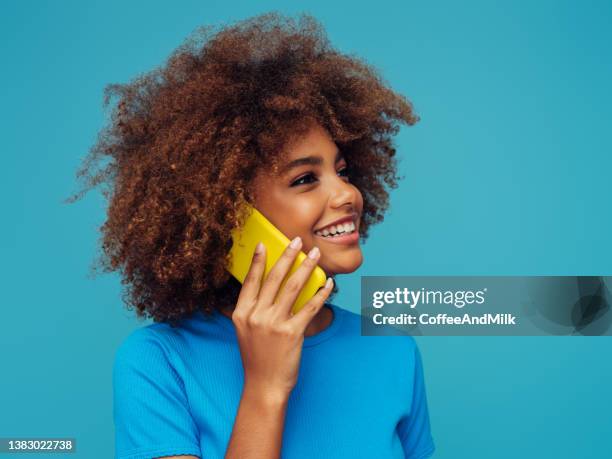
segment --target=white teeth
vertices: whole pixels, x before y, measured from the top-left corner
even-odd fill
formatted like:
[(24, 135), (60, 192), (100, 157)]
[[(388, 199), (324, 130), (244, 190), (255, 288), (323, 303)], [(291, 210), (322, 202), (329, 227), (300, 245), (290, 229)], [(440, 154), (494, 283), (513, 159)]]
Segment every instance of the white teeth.
[(351, 233), (355, 230), (355, 226), (354, 222), (348, 222), (348, 223), (337, 225), (333, 225), (328, 227), (321, 231), (316, 231), (315, 234), (325, 237), (333, 237), (338, 234), (347, 234)]

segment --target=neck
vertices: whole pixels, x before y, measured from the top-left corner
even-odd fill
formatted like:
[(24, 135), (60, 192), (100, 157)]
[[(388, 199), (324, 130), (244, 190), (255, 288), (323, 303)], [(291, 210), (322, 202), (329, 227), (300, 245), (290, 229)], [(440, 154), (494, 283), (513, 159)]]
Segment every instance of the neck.
[(333, 316), (334, 314), (329, 306), (324, 305), (314, 317), (305, 329), (304, 336), (307, 337), (320, 333), (330, 325), (334, 318)]

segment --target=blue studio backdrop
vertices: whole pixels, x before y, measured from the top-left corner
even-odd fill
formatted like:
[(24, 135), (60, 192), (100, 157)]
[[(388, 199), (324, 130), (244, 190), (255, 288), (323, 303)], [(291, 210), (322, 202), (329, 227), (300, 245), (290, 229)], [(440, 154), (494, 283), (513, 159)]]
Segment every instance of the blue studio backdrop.
[[(146, 325), (123, 307), (119, 275), (87, 276), (98, 249), (98, 228), (104, 220), (104, 199), (96, 190), (72, 206), (61, 202), (76, 189), (75, 172), (108, 115), (101, 107), (104, 85), (124, 82), (163, 63), (170, 53), (199, 25), (228, 23), (273, 10), (286, 14), (310, 13), (323, 24), (333, 45), (343, 52), (357, 54), (376, 67), (393, 88), (411, 100), (422, 121), (413, 127), (403, 127), (396, 140), (403, 179), (392, 195), (390, 213), (364, 246), (365, 263), (357, 272), (339, 277), (340, 292), (333, 303), (359, 313), (360, 275), (612, 275), (611, 209), (612, 183), (612, 59), (612, 5), (606, 1), (432, 2), (398, 1), (360, 2), (202, 2), (124, 2), (110, 0), (102, 2), (11, 2), (0, 17), (3, 164), (2, 197), (2, 319), (0, 323), (0, 437), (76, 437), (78, 458), (108, 458), (114, 455), (111, 372), (116, 347), (134, 328)], [(436, 458), (611, 458), (612, 338), (602, 337), (417, 337), (423, 356)]]

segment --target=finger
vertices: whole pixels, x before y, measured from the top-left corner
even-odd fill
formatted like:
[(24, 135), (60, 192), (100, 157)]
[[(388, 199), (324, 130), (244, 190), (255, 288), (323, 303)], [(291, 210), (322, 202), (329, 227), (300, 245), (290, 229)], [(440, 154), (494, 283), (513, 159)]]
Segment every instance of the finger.
[(318, 247), (314, 247), (303, 261), (298, 268), (287, 280), (285, 284), (281, 287), (281, 291), (279, 292), (275, 302), (275, 309), (279, 316), (286, 318), (290, 316), (291, 309), (296, 300), (317, 264), (320, 254)]
[(254, 252), (249, 269), (245, 278), (237, 300), (236, 311), (240, 311), (247, 308), (251, 308), (257, 301), (260, 289), (262, 279), (266, 264), (266, 251), (264, 243), (259, 242)]
[(289, 319), (289, 322), (294, 324), (303, 332), (316, 314), (317, 314), (324, 304), (329, 295), (333, 289), (334, 282), (332, 278), (328, 278), (324, 287), (319, 290), (294, 316)]
[(272, 305), (282, 282), (293, 264), (302, 244), (301, 238), (297, 237), (285, 248), (282, 254), (271, 269), (263, 283), (259, 295), (260, 302), (263, 304)]

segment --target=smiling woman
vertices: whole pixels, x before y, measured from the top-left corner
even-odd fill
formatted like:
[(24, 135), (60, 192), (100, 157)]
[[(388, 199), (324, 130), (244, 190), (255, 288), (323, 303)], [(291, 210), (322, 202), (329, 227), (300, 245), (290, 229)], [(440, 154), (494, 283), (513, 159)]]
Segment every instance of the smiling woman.
[[(290, 238), (301, 236), (304, 252), (316, 246), (321, 250), (321, 256), (318, 263), (328, 275), (353, 272), (362, 264), (362, 253), (358, 241), (360, 220), (363, 210), (363, 197), (358, 188), (350, 181), (347, 160), (341, 153), (329, 133), (321, 126), (313, 122), (310, 130), (301, 138), (286, 147), (282, 159), (286, 163), (280, 166), (280, 173), (264, 171), (254, 178), (254, 205), (278, 228)], [(352, 223), (356, 226), (355, 232), (342, 236), (329, 236), (344, 231), (344, 223)], [(327, 237), (316, 233), (321, 231), (327, 232)]]
[[(289, 309), (317, 264), (330, 276), (356, 271), (363, 261), (360, 243), (367, 239), (370, 226), (382, 220), (388, 205), (388, 187), (396, 187), (395, 150), (392, 139), (400, 123), (413, 124), (418, 119), (408, 101), (385, 86), (371, 66), (333, 50), (316, 20), (304, 14), (299, 23), (268, 13), (212, 33), (206, 27), (174, 52), (165, 66), (126, 84), (107, 87), (106, 102), (119, 95), (109, 126), (102, 132), (79, 173), (87, 187), (69, 200), (73, 201), (97, 184), (107, 185), (108, 218), (102, 227), (103, 268), (120, 272), (129, 289), (125, 297), (140, 317), (151, 317), (156, 323), (134, 330), (116, 351), (113, 375), (116, 458), (185, 457), (220, 458), (354, 458), (426, 458), (433, 452), (420, 354), (412, 337), (393, 337), (372, 341), (360, 337), (360, 316), (329, 302), (335, 282), (330, 281), (294, 316)], [(266, 277), (262, 276), (267, 255), (265, 246), (256, 250), (243, 286), (226, 271), (233, 230), (242, 225), (240, 210), (244, 204), (252, 204), (292, 241)], [(302, 248), (309, 255), (281, 288), (289, 269)], [(104, 168), (96, 169), (105, 157), (112, 159)], [(362, 392), (384, 384), (385, 391)]]

